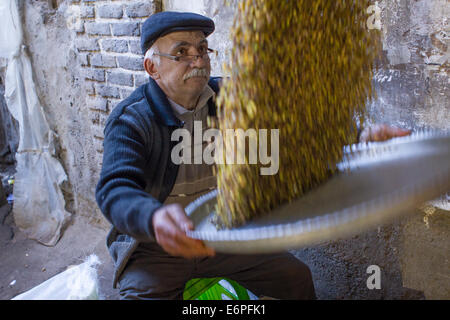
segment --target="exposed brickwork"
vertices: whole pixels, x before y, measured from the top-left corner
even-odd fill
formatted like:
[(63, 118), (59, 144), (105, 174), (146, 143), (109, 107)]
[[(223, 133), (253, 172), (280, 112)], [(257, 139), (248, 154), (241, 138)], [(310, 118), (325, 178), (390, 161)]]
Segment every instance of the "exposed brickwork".
[(95, 87), (96, 93), (102, 97), (105, 98), (120, 98), (120, 92), (118, 87), (106, 85), (104, 84), (96, 84)]
[(100, 23), (92, 22), (88, 22), (86, 23), (85, 24), (85, 28), (86, 32), (90, 35), (109, 35), (111, 34), (110, 27), (109, 23)]
[(116, 67), (116, 58), (113, 56), (101, 54), (95, 54), (91, 56), (90, 61), (91, 66), (96, 67), (100, 67), (111, 68)]
[(137, 55), (141, 55), (142, 51), (140, 41), (138, 40), (130, 40), (128, 41), (130, 53), (137, 54)]
[(128, 52), (128, 41), (126, 40), (106, 39), (102, 39), (104, 40), (101, 40), (103, 50), (109, 52), (124, 53)]
[(94, 84), (93, 82), (89, 82), (88, 81), (86, 90), (86, 95), (90, 96), (94, 96), (95, 94), (95, 89)]
[(121, 68), (134, 71), (142, 71), (144, 70), (143, 65), (143, 57), (141, 56), (134, 57), (126, 56), (121, 56), (117, 57), (118, 64)]
[(115, 5), (105, 4), (107, 5), (102, 5), (97, 8), (97, 11), (100, 18), (114, 18), (118, 19), (123, 17), (123, 6), (121, 5)]
[(82, 65), (80, 66), (85, 66), (85, 67), (89, 66), (89, 62), (88, 55), (87, 53), (81, 53), (81, 51), (78, 55), (78, 62)]
[(80, 12), (81, 18), (95, 18), (95, 8), (91, 6), (82, 6)]
[(149, 16), (153, 12), (155, 11), (155, 6), (154, 2), (140, 2), (136, 3), (132, 3), (127, 6), (125, 10), (127, 16), (131, 18), (137, 18)]
[(97, 110), (106, 112), (107, 110), (107, 101), (98, 97), (91, 97), (86, 100), (86, 101), (89, 106), (89, 108), (93, 110)]
[(75, 40), (75, 44), (78, 50), (81, 51), (96, 51), (100, 50), (97, 39), (88, 39), (85, 38), (81, 39), (77, 39)]
[(149, 80), (143, 68), (143, 58), (140, 46), (140, 35), (142, 24), (148, 16), (161, 10), (161, 0), (151, 0), (147, 1), (139, 0), (73, 0), (70, 5), (79, 6), (79, 22), (75, 30), (76, 36), (74, 44), (78, 54), (78, 61), (83, 70), (80, 77), (86, 81), (87, 87), (85, 101), (92, 127), (93, 141), (96, 151), (103, 153), (103, 131), (108, 115), (121, 100), (126, 98), (138, 87)]
[(117, 23), (111, 24), (113, 37), (114, 36), (140, 36), (140, 27), (139, 23), (129, 22), (120, 22), (122, 23)]
[(103, 70), (91, 69), (85, 69), (84, 72), (84, 76), (86, 80), (91, 80), (100, 82), (104, 82), (105, 80), (105, 74)]
[(108, 72), (107, 77), (109, 83), (118, 85), (125, 86), (133, 87), (133, 76), (131, 73), (127, 73), (119, 72), (115, 71), (117, 72)]

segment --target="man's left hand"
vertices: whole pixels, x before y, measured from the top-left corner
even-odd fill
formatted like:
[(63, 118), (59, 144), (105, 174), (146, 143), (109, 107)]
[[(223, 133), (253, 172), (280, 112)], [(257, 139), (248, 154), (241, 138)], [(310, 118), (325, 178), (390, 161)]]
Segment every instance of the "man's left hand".
[(385, 141), (391, 139), (395, 137), (401, 137), (406, 136), (411, 134), (411, 131), (389, 126), (384, 124), (376, 124), (376, 125), (366, 128), (361, 132), (360, 138), (360, 142), (374, 142)]

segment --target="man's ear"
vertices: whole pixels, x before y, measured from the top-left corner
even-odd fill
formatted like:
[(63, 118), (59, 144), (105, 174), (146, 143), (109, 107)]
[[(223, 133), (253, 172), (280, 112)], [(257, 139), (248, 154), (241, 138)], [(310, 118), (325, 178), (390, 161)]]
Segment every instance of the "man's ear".
[(156, 80), (160, 78), (157, 68), (154, 62), (149, 59), (145, 59), (144, 62), (144, 68), (149, 75), (152, 79)]

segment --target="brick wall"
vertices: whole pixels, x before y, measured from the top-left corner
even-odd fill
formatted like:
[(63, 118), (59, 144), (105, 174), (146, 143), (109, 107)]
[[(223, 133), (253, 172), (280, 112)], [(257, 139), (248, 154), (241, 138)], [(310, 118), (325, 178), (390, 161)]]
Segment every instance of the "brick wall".
[(142, 24), (149, 15), (161, 11), (161, 1), (157, 0), (138, 1), (130, 0), (71, 0), (72, 9), (76, 11), (78, 16), (74, 30), (76, 34), (75, 43), (76, 50), (81, 68), (81, 76), (87, 83), (86, 102), (92, 123), (93, 141), (95, 148), (99, 153), (103, 153), (103, 131), (106, 120), (109, 114), (120, 101), (130, 95), (132, 91), (147, 81), (148, 78), (143, 68), (143, 57), (140, 46), (140, 34)]

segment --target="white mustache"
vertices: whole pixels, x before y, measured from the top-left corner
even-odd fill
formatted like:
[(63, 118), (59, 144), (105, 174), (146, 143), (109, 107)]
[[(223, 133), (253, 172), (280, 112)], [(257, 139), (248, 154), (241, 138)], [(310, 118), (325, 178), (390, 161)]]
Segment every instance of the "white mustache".
[(185, 81), (193, 77), (203, 77), (208, 78), (208, 73), (206, 69), (207, 68), (195, 68), (183, 77), (184, 82)]

